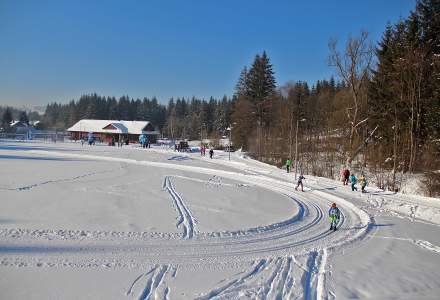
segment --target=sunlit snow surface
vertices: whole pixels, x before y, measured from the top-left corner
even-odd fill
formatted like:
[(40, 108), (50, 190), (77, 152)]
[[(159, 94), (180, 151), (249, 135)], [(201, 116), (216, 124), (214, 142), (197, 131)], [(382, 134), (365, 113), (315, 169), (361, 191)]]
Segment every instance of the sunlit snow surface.
[[(305, 192), (295, 192), (293, 174), (247, 158), (240, 152), (233, 153), (230, 162), (227, 153), (217, 151), (212, 160), (199, 154), (178, 153), (165, 148), (140, 149), (134, 145), (121, 148), (99, 145), (91, 147), (77, 143), (61, 143), (53, 144), (0, 141), (0, 299), (289, 299), (368, 299), (436, 299), (440, 293), (440, 253), (439, 222), (440, 200), (391, 194), (370, 187), (368, 194), (353, 193), (338, 182), (306, 175)], [(343, 214), (338, 230), (330, 233), (327, 212), (330, 202), (337, 202)]]

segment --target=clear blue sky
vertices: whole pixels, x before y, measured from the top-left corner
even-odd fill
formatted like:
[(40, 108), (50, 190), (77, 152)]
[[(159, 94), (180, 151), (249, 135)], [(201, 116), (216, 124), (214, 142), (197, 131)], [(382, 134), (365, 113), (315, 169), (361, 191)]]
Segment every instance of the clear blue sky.
[(329, 38), (334, 37), (342, 44), (350, 33), (357, 34), (362, 29), (369, 31), (371, 39), (375, 42), (380, 38), (388, 21), (395, 22), (401, 17), (406, 17), (415, 5), (415, 0), (359, 0), (315, 1), (210, 0), (92, 1), (43, 1), (0, 0), (0, 104), (26, 104), (43, 105), (53, 101), (64, 102), (77, 98), (82, 94), (96, 92), (103, 95), (128, 95), (132, 97), (157, 96), (160, 101), (166, 102), (170, 96), (201, 97), (231, 95), (241, 69), (250, 64), (256, 54), (266, 50), (273, 64), (278, 84), (283, 84), (290, 80), (305, 80), (312, 83), (319, 79), (327, 78), (335, 72), (326, 63)]

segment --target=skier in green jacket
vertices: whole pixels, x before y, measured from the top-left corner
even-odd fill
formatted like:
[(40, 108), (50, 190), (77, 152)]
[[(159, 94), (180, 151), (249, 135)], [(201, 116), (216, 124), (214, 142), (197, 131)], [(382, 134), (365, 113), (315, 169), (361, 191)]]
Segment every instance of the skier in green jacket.
[(292, 167), (292, 162), (290, 158), (286, 160), (286, 164), (285, 164), (287, 172), (288, 173), (290, 173), (291, 165)]

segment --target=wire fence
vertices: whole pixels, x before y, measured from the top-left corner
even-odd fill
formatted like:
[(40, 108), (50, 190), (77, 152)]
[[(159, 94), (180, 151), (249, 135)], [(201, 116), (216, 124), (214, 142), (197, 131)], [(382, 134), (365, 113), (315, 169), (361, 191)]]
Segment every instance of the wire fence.
[(0, 133), (0, 140), (26, 141), (31, 141), (33, 140), (43, 142), (52, 142), (54, 143), (59, 142), (63, 142), (71, 139), (70, 134), (66, 132), (48, 131), (37, 131), (39, 132), (17, 133)]

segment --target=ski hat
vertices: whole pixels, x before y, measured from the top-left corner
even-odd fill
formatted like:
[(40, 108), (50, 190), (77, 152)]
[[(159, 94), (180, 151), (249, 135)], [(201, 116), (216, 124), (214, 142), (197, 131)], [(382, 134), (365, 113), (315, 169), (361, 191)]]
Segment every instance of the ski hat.
[(332, 203), (331, 207), (334, 208), (336, 208), (336, 203)]

